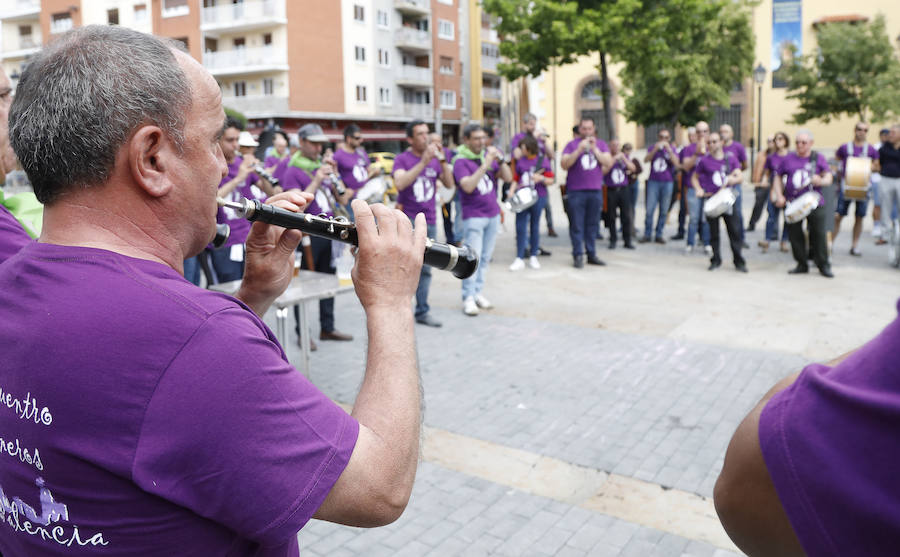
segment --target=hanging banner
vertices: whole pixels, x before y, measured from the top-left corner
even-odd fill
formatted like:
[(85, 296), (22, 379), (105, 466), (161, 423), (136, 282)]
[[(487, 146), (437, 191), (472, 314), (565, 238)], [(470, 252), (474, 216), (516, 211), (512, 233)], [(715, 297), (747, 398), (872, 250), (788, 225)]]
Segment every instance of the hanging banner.
[(802, 0), (773, 0), (772, 55), (771, 65), (772, 71), (772, 88), (783, 88), (787, 86), (784, 78), (784, 68), (791, 63), (794, 56), (800, 56), (802, 49)]

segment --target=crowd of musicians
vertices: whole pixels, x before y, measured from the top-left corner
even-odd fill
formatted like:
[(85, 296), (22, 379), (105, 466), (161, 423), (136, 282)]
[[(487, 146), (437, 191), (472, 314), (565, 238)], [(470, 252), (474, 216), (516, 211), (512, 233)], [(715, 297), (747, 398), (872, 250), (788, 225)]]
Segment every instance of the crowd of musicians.
[[(669, 130), (661, 130), (641, 161), (632, 154), (632, 145), (598, 139), (591, 118), (580, 121), (557, 159), (534, 115), (526, 114), (521, 131), (506, 146), (494, 145), (494, 130), (473, 123), (463, 129), (460, 144), (452, 149), (420, 119), (406, 125), (407, 149), (396, 156), (391, 173), (398, 207), (412, 219), (419, 211), (425, 214), (429, 237), (437, 238), (437, 214), (441, 211), (444, 237), (448, 243), (469, 245), (483, 261), (475, 275), (462, 282), (462, 309), (468, 316), (493, 306), (482, 292), (498, 235), (506, 226), (506, 218), (515, 220), (516, 250), (508, 270), (540, 269), (540, 256), (551, 255), (541, 244), (541, 219), (545, 217), (548, 236), (556, 236), (547, 188), (558, 185), (568, 220), (574, 268), (606, 265), (597, 253), (597, 240), (608, 238), (609, 250), (618, 247), (620, 234), (624, 249), (635, 249), (635, 243), (666, 244), (664, 225), (677, 212), (678, 232), (668, 240), (684, 241), (687, 254), (702, 246), (712, 271), (722, 265), (720, 221), (724, 224), (735, 270), (749, 272), (742, 252), (749, 248), (745, 237), (766, 215), (764, 239), (757, 243), (762, 252), (777, 244), (783, 252), (791, 251), (796, 263), (790, 274), (808, 273), (811, 260), (822, 276), (832, 277), (827, 233), (829, 213), (822, 189), (835, 183), (838, 196), (833, 231), (835, 237), (851, 205), (856, 205), (851, 254), (861, 256), (859, 243), (869, 198), (873, 196), (876, 244), (884, 244), (896, 214), (900, 168), (900, 126), (882, 130), (878, 144), (867, 143), (868, 124), (856, 124), (852, 140), (837, 150), (835, 169), (813, 147), (813, 134), (802, 129), (792, 141), (783, 131), (775, 134), (749, 170), (747, 151), (727, 123), (715, 131), (702, 121), (687, 129), (687, 142), (678, 146)], [(349, 124), (333, 152), (330, 139), (316, 123), (302, 126), (295, 138), (276, 129), (262, 161), (255, 157), (260, 144), (236, 121), (228, 120), (221, 144), (230, 170), (219, 187), (219, 197), (262, 199), (279, 191), (297, 188), (315, 195), (308, 212), (352, 219), (351, 199), (358, 197), (380, 201), (387, 185), (381, 168), (369, 160), (358, 125)], [(232, 232), (224, 249), (211, 250), (185, 263), (185, 277), (199, 285), (201, 267), (209, 280), (222, 282), (240, 278), (243, 266), (243, 245), (250, 223), (227, 208), (221, 208), (218, 222), (230, 224)], [(333, 273), (341, 250), (335, 242), (312, 236), (303, 248), (302, 265), (312, 270)], [(431, 315), (428, 298), (432, 270), (424, 266), (415, 300), (415, 317), (419, 324), (438, 327), (442, 324)], [(321, 340), (349, 340), (353, 337), (335, 330), (333, 298), (320, 301)], [(846, 193), (848, 160), (864, 163), (862, 196)], [(645, 185), (645, 216), (642, 231), (634, 221), (644, 164), (650, 166)], [(742, 198), (745, 188), (755, 196), (752, 213), (745, 227)], [(557, 164), (565, 174), (565, 180), (556, 179)], [(753, 190), (744, 180), (748, 168)]]

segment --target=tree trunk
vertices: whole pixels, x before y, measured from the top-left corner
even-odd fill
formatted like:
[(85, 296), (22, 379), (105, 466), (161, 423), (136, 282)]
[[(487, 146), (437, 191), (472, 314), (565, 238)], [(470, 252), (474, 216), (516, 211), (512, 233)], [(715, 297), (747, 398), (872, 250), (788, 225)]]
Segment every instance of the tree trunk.
[(610, 86), (605, 52), (600, 51), (601, 87), (601, 93), (603, 100), (603, 104), (604, 116), (608, 133), (607, 141), (616, 137), (616, 133), (615, 124), (612, 113), (611, 100), (611, 90)]

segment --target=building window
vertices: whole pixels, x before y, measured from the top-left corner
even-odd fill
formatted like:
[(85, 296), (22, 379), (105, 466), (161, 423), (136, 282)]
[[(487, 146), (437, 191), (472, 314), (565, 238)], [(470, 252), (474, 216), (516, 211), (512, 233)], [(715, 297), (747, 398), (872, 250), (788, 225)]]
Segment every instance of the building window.
[(263, 81), (263, 94), (269, 96), (274, 95), (274, 80), (271, 78), (264, 78)]
[(454, 40), (454, 26), (453, 22), (441, 19), (439, 19), (439, 23), (438, 34), (439, 38), (446, 39)]
[(109, 25), (119, 25), (119, 12), (117, 8), (107, 9), (107, 21)]
[(391, 88), (379, 88), (379, 101), (380, 105), (385, 106), (391, 106), (392, 103), (391, 98)]
[(246, 96), (246, 81), (238, 81), (233, 83), (234, 97), (241, 97)]
[(441, 56), (439, 69), (440, 73), (448, 75), (453, 75), (453, 60), (451, 57)]
[(583, 86), (581, 93), (581, 98), (586, 100), (595, 101), (601, 101), (603, 98), (601, 93), (602, 87), (602, 82), (599, 80), (591, 80)]
[(384, 49), (378, 49), (378, 61), (380, 66), (386, 68), (390, 67), (389, 51)]
[(389, 28), (389, 13), (381, 10), (377, 10), (377, 22), (378, 26), (385, 29)]
[(163, 17), (170, 17), (186, 15), (190, 12), (188, 4), (188, 0), (163, 0), (162, 13)]
[(263, 34), (263, 45), (267, 46), (272, 44), (273, 40), (273, 38), (272, 33), (267, 33)]
[(354, 5), (354, 18), (356, 21), (365, 22), (364, 7), (359, 5)]
[(440, 94), (440, 107), (443, 109), (456, 109), (456, 92), (451, 90), (442, 90)]
[(54, 14), (52, 15), (51, 26), (51, 33), (61, 33), (73, 29), (73, 22), (69, 13), (68, 12)]
[(367, 102), (367, 95), (366, 86), (356, 85), (356, 100), (359, 102)]
[(134, 6), (134, 19), (135, 23), (140, 24), (147, 22), (147, 9), (146, 4), (139, 4)]
[(358, 62), (365, 62), (365, 48), (361, 46), (355, 46), (355, 60)]

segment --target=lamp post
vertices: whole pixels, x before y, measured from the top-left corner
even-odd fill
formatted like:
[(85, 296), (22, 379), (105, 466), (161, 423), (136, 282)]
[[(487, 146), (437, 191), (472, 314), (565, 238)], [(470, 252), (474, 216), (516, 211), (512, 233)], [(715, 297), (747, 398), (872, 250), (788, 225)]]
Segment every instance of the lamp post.
[(762, 86), (766, 76), (767, 70), (761, 63), (753, 70), (753, 81), (758, 85), (757, 93), (758, 101), (757, 124), (757, 145), (756, 149), (761, 151), (761, 139), (762, 115)]

